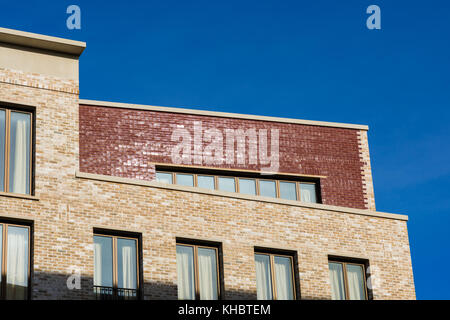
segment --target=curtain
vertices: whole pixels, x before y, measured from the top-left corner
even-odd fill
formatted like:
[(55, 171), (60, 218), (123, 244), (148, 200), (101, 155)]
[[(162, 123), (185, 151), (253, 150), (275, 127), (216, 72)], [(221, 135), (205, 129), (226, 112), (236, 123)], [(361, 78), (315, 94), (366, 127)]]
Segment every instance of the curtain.
[(257, 281), (256, 285), (257, 287), (257, 300), (272, 300), (272, 293), (270, 269), (270, 259), (268, 255), (255, 254), (256, 279)]
[(198, 251), (199, 283), (200, 300), (214, 300), (218, 299), (217, 280), (216, 251), (213, 249), (199, 248)]
[(95, 243), (94, 244), (94, 286), (101, 286), (102, 284), (102, 251), (101, 244), (97, 242)]
[(343, 280), (343, 275), (342, 264), (336, 263), (329, 263), (329, 268), (331, 287), (332, 295), (332, 299), (335, 300), (345, 300), (345, 296)]
[(307, 189), (303, 189), (302, 187), (301, 192), (301, 200), (302, 202), (306, 202), (310, 203), (312, 198), (311, 193), (311, 191)]
[(178, 299), (187, 299), (191, 300), (195, 299), (194, 277), (193, 260), (193, 247), (181, 246), (177, 245), (176, 253), (177, 267), (178, 294)]
[(5, 135), (6, 123), (6, 113), (4, 110), (0, 110), (0, 191), (4, 191), (5, 190), (4, 181), (5, 159), (5, 153), (6, 139)]
[(362, 267), (358, 265), (352, 265), (348, 264), (346, 270), (347, 268), (348, 291), (350, 300), (365, 300), (365, 293)]
[(135, 285), (133, 279), (133, 267), (132, 248), (130, 247), (123, 247), (122, 250), (122, 278), (123, 282), (122, 287), (124, 288), (128, 288), (135, 289)]
[(275, 257), (274, 260), (276, 287), (277, 296), (277, 300), (290, 300), (294, 299), (293, 294), (292, 271), (290, 258), (284, 257)]
[(7, 258), (7, 290), (6, 295), (7, 299), (25, 299), (27, 295), (28, 279), (28, 229), (26, 228), (9, 226), (8, 229)]
[[(15, 120), (16, 127), (11, 129), (15, 132), (15, 141), (10, 143), (15, 145), (11, 147), (14, 151), (13, 168), (13, 179), (11, 188), (11, 192), (24, 194), (27, 193), (27, 172), (28, 168), (27, 163), (27, 127), (26, 120)], [(11, 121), (11, 125), (13, 126), (15, 122)]]

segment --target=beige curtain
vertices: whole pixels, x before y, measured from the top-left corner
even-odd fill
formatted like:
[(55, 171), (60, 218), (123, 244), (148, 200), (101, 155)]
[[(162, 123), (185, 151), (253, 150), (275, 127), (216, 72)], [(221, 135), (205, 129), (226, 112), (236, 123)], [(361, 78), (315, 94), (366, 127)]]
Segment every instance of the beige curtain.
[(102, 286), (102, 251), (101, 244), (99, 243), (94, 243), (94, 286)]
[(136, 284), (134, 280), (134, 275), (135, 271), (133, 269), (134, 264), (133, 261), (132, 248), (128, 246), (124, 246), (123, 248), (122, 246), (122, 270), (123, 288), (132, 289), (136, 289)]
[(306, 189), (301, 189), (301, 200), (302, 202), (306, 202), (308, 203), (312, 202), (312, 195), (310, 190)]
[(194, 278), (193, 261), (193, 250), (191, 247), (181, 246), (177, 246), (176, 261), (177, 259), (177, 271), (178, 293), (178, 299), (194, 300), (195, 298)]
[(27, 129), (26, 120), (17, 120), (15, 129), (16, 133), (15, 146), (15, 151), (13, 163), (14, 167), (13, 178), (13, 182), (11, 192), (24, 194), (27, 193)]
[(343, 274), (342, 265), (338, 263), (329, 263), (329, 268), (331, 287), (332, 299), (335, 300), (345, 300), (345, 295), (343, 279)]
[(293, 300), (293, 290), (291, 260), (285, 257), (275, 257), (274, 261), (276, 286), (277, 300)]
[(270, 261), (269, 256), (265, 255), (255, 254), (256, 281), (257, 291), (257, 300), (272, 300), (272, 294), (270, 268)]
[(200, 300), (214, 300), (218, 299), (217, 276), (216, 253), (214, 249), (199, 248), (198, 251), (199, 282)]
[(7, 299), (25, 299), (27, 295), (28, 279), (28, 228), (14, 227), (10, 226), (8, 229), (7, 256), (7, 294), (6, 292)]
[(355, 265), (347, 265), (347, 274), (348, 286), (349, 300), (365, 300), (365, 292), (363, 276), (363, 270), (361, 266)]

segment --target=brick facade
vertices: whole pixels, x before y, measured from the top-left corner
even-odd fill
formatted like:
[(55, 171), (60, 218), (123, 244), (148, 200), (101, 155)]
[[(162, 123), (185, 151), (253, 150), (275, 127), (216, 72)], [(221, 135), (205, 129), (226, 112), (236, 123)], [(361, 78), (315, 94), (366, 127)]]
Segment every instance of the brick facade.
[[(136, 110), (79, 105), (78, 82), (56, 77), (0, 68), (0, 102), (31, 106), (35, 108), (35, 195), (31, 197), (0, 194), (0, 219), (28, 220), (33, 226), (31, 281), (32, 299), (93, 299), (93, 229), (97, 228), (135, 232), (142, 236), (142, 272), (144, 299), (177, 299), (177, 279), (175, 246), (177, 237), (220, 242), (222, 247), (224, 299), (256, 299), (256, 282), (254, 258), (254, 246), (296, 251), (299, 286), (302, 299), (330, 299), (331, 293), (328, 269), (328, 255), (368, 259), (374, 299), (415, 299), (415, 293), (406, 220), (403, 216), (375, 212), (375, 207), (366, 132), (361, 130), (206, 117)], [(299, 202), (261, 201), (256, 197), (248, 197), (218, 192), (199, 192), (192, 188), (168, 187), (153, 181), (154, 173), (152, 162), (168, 162), (169, 132), (174, 126), (182, 124), (188, 127), (195, 120), (201, 120), (206, 126), (239, 128), (252, 126), (265, 127), (277, 126), (280, 130), (280, 153), (284, 156), (280, 163), (282, 172), (322, 175), (327, 177), (322, 185), (323, 204), (306, 205)], [(66, 285), (67, 277), (78, 270), (82, 277), (81, 289), (69, 290)], [(93, 175), (77, 175), (77, 171)]]

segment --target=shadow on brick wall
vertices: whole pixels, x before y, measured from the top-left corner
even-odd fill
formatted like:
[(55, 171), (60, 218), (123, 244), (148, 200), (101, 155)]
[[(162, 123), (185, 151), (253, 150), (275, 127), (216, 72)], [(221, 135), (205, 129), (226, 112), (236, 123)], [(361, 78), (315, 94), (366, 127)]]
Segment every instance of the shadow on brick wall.
[[(75, 274), (65, 274), (40, 272), (36, 271), (32, 277), (31, 292), (31, 300), (92, 300), (96, 299), (93, 287), (93, 281), (92, 277), (82, 276), (79, 277)], [(177, 300), (177, 286), (171, 283), (153, 282), (144, 282), (143, 287), (140, 291), (141, 299), (150, 300)], [(243, 290), (223, 290), (222, 299), (229, 300), (252, 300), (256, 299), (256, 293)], [(78, 283), (80, 284), (79, 289), (75, 288)], [(69, 289), (70, 284), (74, 289)]]

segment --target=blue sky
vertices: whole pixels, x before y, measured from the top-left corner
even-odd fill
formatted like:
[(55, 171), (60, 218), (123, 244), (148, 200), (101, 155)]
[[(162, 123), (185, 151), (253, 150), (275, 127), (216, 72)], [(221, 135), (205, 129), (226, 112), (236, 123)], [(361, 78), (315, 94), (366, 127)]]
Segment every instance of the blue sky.
[[(341, 1), (326, 0), (304, 1), (236, 1), (232, 0), (160, 1), (40, 1), (1, 1), (0, 26), (84, 41), (88, 44), (80, 63), (80, 82), (81, 98), (190, 108), (317, 120), (365, 124), (370, 126), (369, 135), (377, 210), (407, 214), (417, 298), (422, 299), (450, 299), (450, 278), (445, 275), (445, 269), (450, 263), (449, 235), (450, 219), (450, 131), (448, 123), (450, 112), (450, 1), (405, 1), (401, 0)], [(81, 30), (67, 30), (66, 25), (66, 8), (72, 4), (80, 5), (82, 15)], [(381, 8), (381, 30), (367, 30), (365, 9), (373, 3)]]

